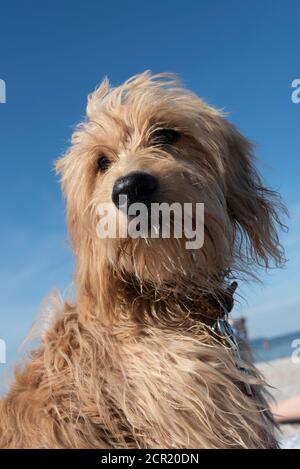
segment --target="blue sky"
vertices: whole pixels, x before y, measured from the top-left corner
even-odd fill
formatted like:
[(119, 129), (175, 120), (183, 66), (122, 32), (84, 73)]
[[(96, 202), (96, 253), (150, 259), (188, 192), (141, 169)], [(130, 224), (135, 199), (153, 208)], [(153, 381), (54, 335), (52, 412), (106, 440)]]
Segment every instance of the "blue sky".
[(114, 85), (142, 70), (177, 72), (186, 84), (210, 103), (231, 113), (229, 118), (250, 138), (257, 143), (261, 171), (269, 184), (280, 191), (291, 211), (290, 232), (284, 238), (289, 262), (284, 270), (261, 276), (266, 282), (264, 287), (257, 285), (240, 285), (240, 292), (248, 299), (238, 306), (237, 312), (248, 315), (251, 337), (269, 336), (300, 329), (300, 295), (299, 282), (300, 260), (300, 201), (299, 180), (300, 106), (291, 102), (291, 82), (300, 76), (300, 60), (299, 55), (300, 33), (299, 23), (300, 5), (299, 1), (239, 0), (131, 1), (58, 1), (12, 0), (1, 4), (0, 51), (0, 77), (7, 83), (7, 104), (0, 104), (0, 150), (1, 160), (0, 183), (1, 191), (0, 206), (1, 220), (0, 243), (0, 306), (1, 324), (0, 337), (6, 340), (9, 360), (13, 357), (38, 311), (43, 299), (54, 286), (65, 291), (72, 279), (73, 260), (68, 246), (64, 218), (64, 204), (52, 163), (66, 149), (74, 124), (83, 117), (87, 95), (107, 74)]

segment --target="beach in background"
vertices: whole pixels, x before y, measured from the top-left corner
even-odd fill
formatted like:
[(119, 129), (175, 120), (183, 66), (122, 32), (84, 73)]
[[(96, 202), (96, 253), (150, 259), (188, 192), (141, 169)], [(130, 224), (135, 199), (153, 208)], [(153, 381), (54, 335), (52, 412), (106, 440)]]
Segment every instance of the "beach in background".
[[(267, 362), (262, 362), (256, 365), (258, 368), (265, 378), (265, 379), (269, 386), (269, 392), (276, 401), (280, 401), (288, 398), (300, 393), (300, 363), (297, 364), (292, 361), (291, 357), (287, 357)], [(300, 422), (295, 423), (281, 424), (280, 427), (280, 432), (279, 439), (282, 440), (282, 446), (288, 445), (289, 448), (295, 448), (300, 449)]]
[[(292, 360), (292, 355), (295, 350), (292, 346), (294, 340), (300, 339), (300, 332), (268, 339), (261, 338), (250, 342), (257, 366), (263, 375), (269, 386), (269, 390), (272, 396), (277, 402), (288, 398), (300, 393), (300, 361)], [(282, 448), (286, 445), (290, 448), (296, 448), (300, 449), (300, 422), (285, 424), (280, 425), (280, 431), (281, 433), (279, 437), (282, 441)]]
[[(262, 362), (266, 362), (277, 359), (288, 357), (290, 357), (295, 349), (295, 346), (293, 349), (293, 344), (296, 340), (300, 340), (300, 329), (299, 331), (288, 334), (277, 336), (271, 338), (265, 337), (257, 338), (259, 339), (250, 340), (251, 349), (256, 363)], [(299, 343), (298, 349), (300, 345)]]

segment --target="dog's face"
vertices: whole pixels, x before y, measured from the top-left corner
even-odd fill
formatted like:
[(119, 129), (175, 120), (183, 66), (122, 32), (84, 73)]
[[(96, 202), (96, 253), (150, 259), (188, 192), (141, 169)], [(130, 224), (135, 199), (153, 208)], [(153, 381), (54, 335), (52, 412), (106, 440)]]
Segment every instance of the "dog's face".
[[(279, 261), (281, 256), (274, 224), (278, 220), (272, 199), (274, 194), (264, 188), (253, 166), (250, 144), (215, 110), (208, 106), (195, 95), (177, 86), (175, 82), (163, 75), (154, 76), (144, 73), (133, 78), (116, 88), (110, 88), (107, 80), (89, 97), (86, 122), (80, 125), (73, 135), (71, 150), (57, 163), (57, 168), (62, 177), (63, 188), (67, 198), (69, 227), (75, 252), (78, 258), (79, 268), (92, 275), (103, 265), (104, 260), (120, 275), (130, 273), (140, 280), (149, 280), (158, 283), (196, 276), (205, 280), (222, 279), (234, 263), (253, 261), (268, 263), (268, 258), (272, 257)], [(204, 204), (204, 243), (199, 248), (187, 248), (187, 236), (183, 228), (182, 237), (174, 237), (174, 226), (184, 220), (184, 203), (192, 207), (189, 217), (195, 232), (203, 227), (198, 222), (196, 206), (199, 202)], [(170, 205), (175, 204), (183, 209), (178, 218), (170, 217), (170, 237), (162, 237), (161, 218), (156, 227), (151, 217), (151, 208), (162, 203)], [(148, 208), (147, 234), (141, 230), (141, 237), (131, 237), (128, 232), (128, 224), (132, 219), (127, 208), (138, 203)], [(116, 232), (106, 238), (100, 237), (97, 228), (101, 219), (101, 206), (109, 203), (109, 216), (116, 221)], [(156, 235), (151, 238), (151, 226)], [(128, 206), (123, 205), (125, 195)]]

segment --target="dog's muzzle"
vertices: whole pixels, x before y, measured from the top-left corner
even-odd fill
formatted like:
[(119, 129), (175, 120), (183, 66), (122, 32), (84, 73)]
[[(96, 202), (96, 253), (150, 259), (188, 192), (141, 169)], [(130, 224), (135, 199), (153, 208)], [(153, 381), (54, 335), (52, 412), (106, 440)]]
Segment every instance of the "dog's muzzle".
[(126, 207), (134, 203), (144, 203), (148, 208), (150, 204), (155, 201), (155, 197), (158, 187), (158, 182), (156, 177), (146, 172), (135, 171), (128, 174), (117, 179), (114, 184), (112, 192), (112, 202), (121, 210), (125, 210), (125, 204), (123, 208), (123, 200), (125, 199), (127, 203)]

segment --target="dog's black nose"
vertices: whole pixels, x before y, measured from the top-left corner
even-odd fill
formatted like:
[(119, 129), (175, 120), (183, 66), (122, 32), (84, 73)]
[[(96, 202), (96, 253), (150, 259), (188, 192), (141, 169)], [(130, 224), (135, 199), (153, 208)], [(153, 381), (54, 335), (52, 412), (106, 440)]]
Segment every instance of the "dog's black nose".
[(157, 179), (152, 175), (145, 172), (136, 171), (128, 174), (117, 179), (113, 187), (112, 195), (112, 199), (115, 205), (119, 208), (123, 205), (123, 201), (121, 196), (127, 196), (127, 205), (129, 206), (133, 203), (143, 203), (147, 205), (154, 201), (154, 195), (157, 189), (158, 185)]

